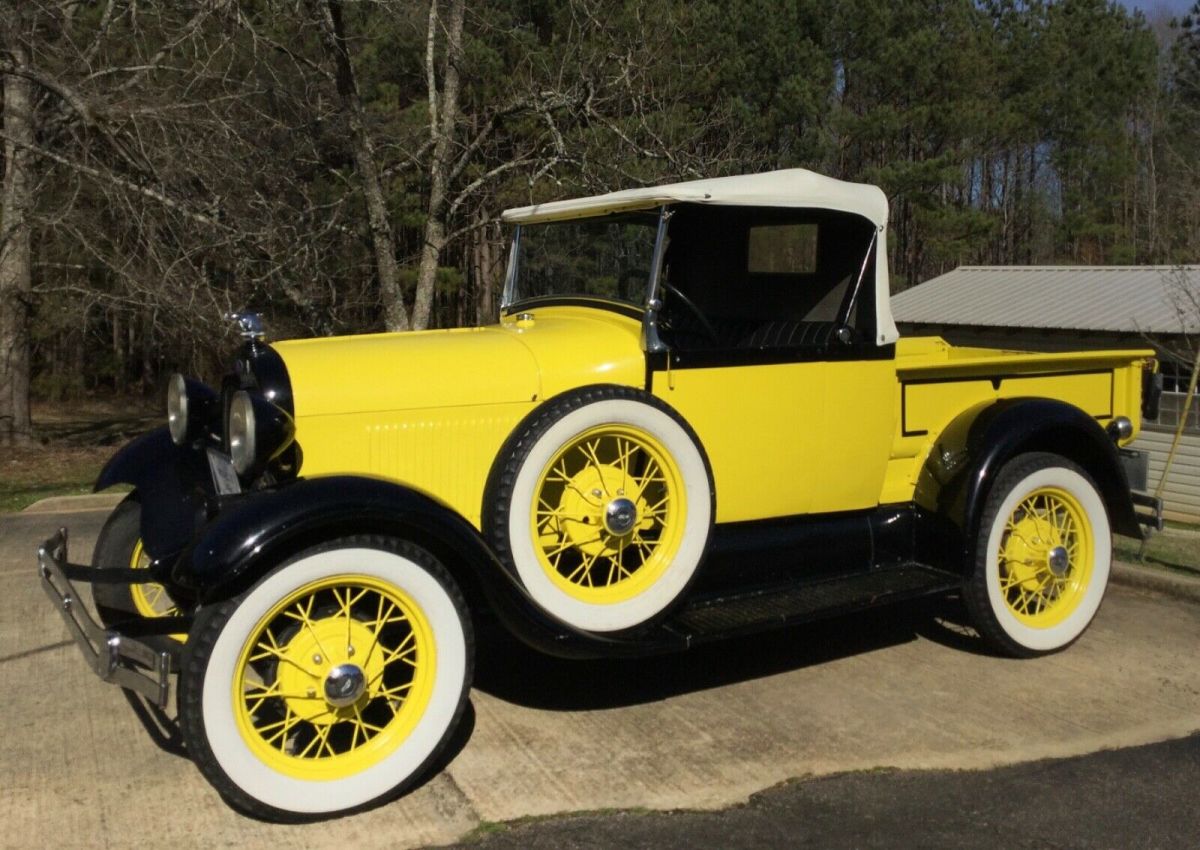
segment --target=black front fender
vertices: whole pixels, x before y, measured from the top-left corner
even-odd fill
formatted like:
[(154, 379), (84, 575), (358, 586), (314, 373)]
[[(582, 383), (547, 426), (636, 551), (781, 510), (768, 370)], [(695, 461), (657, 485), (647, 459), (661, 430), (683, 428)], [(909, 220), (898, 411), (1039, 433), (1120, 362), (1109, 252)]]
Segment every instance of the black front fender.
[(171, 580), (185, 588), (202, 604), (236, 596), (292, 555), (319, 543), (349, 535), (372, 534), (400, 537), (430, 550), (452, 573), (474, 606), (486, 601), (508, 629), (525, 642), (547, 653), (587, 657), (617, 654), (632, 654), (678, 648), (667, 639), (610, 637), (580, 632), (551, 617), (532, 601), (518, 580), (501, 565), (473, 526), (447, 506), (425, 493), (390, 481), (360, 476), (341, 475), (298, 480), (278, 489), (254, 492), (226, 501), (217, 517), (202, 529), (194, 545), (175, 564)]
[(449, 508), (418, 490), (379, 479), (360, 476), (341, 475), (303, 479), (276, 489), (253, 492), (225, 500), (219, 515), (200, 532), (200, 537), (174, 568), (172, 580), (197, 592), (202, 601), (231, 596), (250, 585), (285, 558), (316, 543), (354, 534), (387, 534), (400, 536), (443, 551), (448, 547), (455, 557), (475, 562), (491, 556), (473, 528)]
[(142, 506), (141, 537), (147, 552), (156, 560), (183, 550), (190, 542), (195, 528), (204, 521), (209, 503), (215, 494), (204, 453), (189, 446), (181, 447), (173, 444), (167, 428), (163, 426), (137, 438), (119, 450), (103, 467), (94, 486), (96, 492), (121, 483), (132, 485)]

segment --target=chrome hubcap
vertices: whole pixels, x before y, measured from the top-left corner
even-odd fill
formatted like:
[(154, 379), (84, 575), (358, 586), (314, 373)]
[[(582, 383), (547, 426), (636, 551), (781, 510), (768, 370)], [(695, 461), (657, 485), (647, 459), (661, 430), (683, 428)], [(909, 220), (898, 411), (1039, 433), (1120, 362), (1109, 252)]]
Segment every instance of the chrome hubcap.
[(324, 683), (324, 693), (326, 701), (332, 706), (340, 708), (354, 704), (364, 692), (366, 684), (365, 674), (358, 665), (348, 663), (339, 665), (330, 671)]
[(1069, 567), (1069, 559), (1067, 550), (1061, 546), (1055, 546), (1049, 550), (1047, 558), (1050, 571), (1056, 577), (1061, 578), (1067, 574)]
[(605, 512), (604, 523), (608, 532), (614, 535), (624, 535), (631, 531), (638, 521), (636, 504), (630, 499), (622, 497), (611, 501), (606, 508)]

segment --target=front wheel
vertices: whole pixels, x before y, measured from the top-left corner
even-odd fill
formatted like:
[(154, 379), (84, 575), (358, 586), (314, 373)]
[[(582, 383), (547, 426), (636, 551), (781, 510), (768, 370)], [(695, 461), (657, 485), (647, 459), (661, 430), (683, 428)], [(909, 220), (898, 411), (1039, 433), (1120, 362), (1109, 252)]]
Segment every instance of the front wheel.
[(304, 551), (267, 575), (241, 597), (202, 610), (193, 627), (183, 659), (178, 706), (182, 738), (202, 773), (234, 806), (254, 815), (276, 820), (299, 820), (344, 813), (384, 801), (405, 789), (443, 750), (463, 709), (472, 671), (473, 637), (465, 603), (454, 580), (430, 553), (410, 543), (380, 538), (348, 538)]
[(1104, 502), (1094, 482), (1080, 467), (1060, 456), (1047, 453), (1031, 453), (1018, 456), (1002, 468), (988, 497), (981, 520), (973, 567), (964, 587), (964, 600), (980, 635), (996, 649), (1010, 656), (1029, 657), (1064, 649), (1082, 634), (1098, 611), (1106, 589), (1111, 563), (1111, 530)]
[[(145, 569), (151, 565), (151, 559), (144, 549), (140, 535), (141, 505), (135, 492), (120, 502), (106, 521), (97, 539), (91, 565), (96, 569), (128, 568)], [(91, 588), (100, 620), (107, 628), (131, 620), (180, 615), (180, 611), (162, 584), (156, 583), (133, 584), (115, 583), (94, 583)]]

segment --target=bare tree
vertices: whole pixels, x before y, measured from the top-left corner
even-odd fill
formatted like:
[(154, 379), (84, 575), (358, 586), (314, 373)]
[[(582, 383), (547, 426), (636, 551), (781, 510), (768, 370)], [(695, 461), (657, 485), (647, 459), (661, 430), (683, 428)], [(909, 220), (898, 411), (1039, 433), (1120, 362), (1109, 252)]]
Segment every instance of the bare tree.
[[(712, 109), (698, 122), (687, 99), (693, 67), (689, 67), (687, 13), (668, 5), (656, 10), (653, 22), (638, 4), (619, 10), (603, 0), (570, 0), (565, 5), (561, 32), (517, 55), (499, 54), (510, 63), (499, 76), (482, 82), (467, 75), (463, 57), (468, 47), (528, 38), (519, 25), (487, 14), (482, 4), (468, 8), (461, 0), (430, 0), (423, 27), (425, 99), (422, 105), (421, 135), (409, 141), (410, 158), (422, 162), (425, 198), (412, 326), (419, 329), (429, 324), (438, 268), (458, 259), (475, 285), (478, 315), (492, 316), (497, 256), (495, 212), (509, 202), (526, 202), (578, 191), (602, 191), (626, 185), (715, 173), (730, 161), (743, 136), (720, 109)], [(491, 241), (481, 252), (480, 237)]]
[[(409, 329), (409, 319), (400, 288), (394, 236), (385, 201), (373, 143), (365, 119), (365, 114), (347, 45), (340, 0), (323, 0), (315, 9), (325, 49), (334, 60), (336, 88), (350, 132), (356, 169), (366, 202), (370, 235), (375, 257), (381, 299), (383, 304), (387, 330), (397, 331)], [(422, 328), (428, 324), (428, 298), (423, 304), (419, 285), (417, 303), (414, 313), (414, 326)], [(461, 30), (461, 2), (458, 22)]]
[[(465, 0), (450, 0), (444, 22), (439, 12), (439, 0), (430, 0), (424, 62), (426, 75), (431, 149), (428, 162), (429, 194), (413, 312), (413, 326), (420, 330), (428, 327), (435, 279), (440, 257), (446, 241), (447, 188), (457, 171), (453, 160), (458, 154), (453, 147), (459, 128), (461, 114), (459, 99)], [(436, 69), (437, 39), (440, 29), (445, 42), (441, 91), (438, 90)]]
[(16, 445), (31, 442), (32, 431), (29, 400), (30, 368), (29, 318), (32, 283), (31, 228), (29, 219), (35, 178), (30, 150), (34, 137), (34, 95), (32, 82), (20, 72), (28, 66), (29, 52), (14, 29), (19, 18), (15, 17), (0, 28), (0, 49), (14, 71), (3, 75), (3, 128), (5, 140), (5, 169), (0, 208), (0, 445)]
[[(342, 0), (194, 0), (158, 5), (118, 0), (2, 0), (5, 24), (25, 19), (24, 53), (0, 52), (0, 73), (9, 87), (0, 139), (5, 144), (5, 199), (26, 214), (3, 213), (5, 244), (35, 246), (6, 253), (3, 329), (8, 337), (31, 306), (39, 320), (23, 321), (47, 379), (144, 388), (174, 365), (212, 376), (225, 368), (229, 340), (221, 315), (248, 306), (264, 311), (276, 337), (493, 319), (504, 258), (496, 215), (505, 205), (719, 170), (736, 135), (710, 110), (699, 123), (686, 100), (689, 69), (684, 5), (668, 5), (652, 26), (641, 9), (601, 0), (572, 0), (553, 14), (462, 0), (349, 4)], [(485, 75), (463, 57), (483, 54), (492, 63)], [(29, 123), (22, 129), (14, 105), (27, 99)], [(89, 353), (81, 370), (74, 359), (82, 348)], [(456, 284), (441, 297), (438, 280)]]

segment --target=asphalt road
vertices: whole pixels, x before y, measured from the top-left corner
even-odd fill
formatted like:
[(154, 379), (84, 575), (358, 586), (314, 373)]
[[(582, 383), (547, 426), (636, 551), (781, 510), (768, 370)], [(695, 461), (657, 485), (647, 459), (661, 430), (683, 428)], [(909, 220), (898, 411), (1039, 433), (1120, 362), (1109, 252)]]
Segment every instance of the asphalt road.
[[(155, 717), (91, 675), (35, 580), (35, 546), (61, 524), (72, 528), (72, 560), (86, 562), (105, 511), (0, 516), (0, 675), (6, 688), (0, 725), (0, 847), (271, 846), (400, 848), (451, 843), (487, 824), (568, 812), (626, 809), (725, 809), (794, 777), (817, 777), (878, 768), (937, 770), (980, 769), (1178, 738), (1200, 730), (1200, 605), (1114, 586), (1092, 629), (1068, 652), (1035, 661), (1015, 661), (983, 655), (976, 640), (956, 626), (954, 609), (891, 609), (729, 642), (680, 655), (639, 661), (567, 662), (544, 658), (495, 637), (484, 639), (476, 687), (449, 766), (400, 801), (346, 820), (286, 828), (250, 820), (230, 811), (185, 758), (168, 717)], [(908, 803), (914, 824), (937, 810), (915, 793)], [(1065, 820), (1080, 819), (1072, 805), (1045, 803)], [(849, 802), (828, 817), (849, 822), (856, 816)], [(860, 780), (839, 776), (811, 786)]]
[(711, 847), (726, 850), (793, 847), (848, 848), (1107, 848), (1195, 848), (1200, 841), (1200, 735), (1185, 739), (1061, 760), (1041, 761), (987, 771), (871, 771), (788, 783), (753, 796), (746, 805), (717, 812), (626, 812), (565, 817), (477, 831), (470, 842), (453, 845), (464, 850), (666, 850)]

